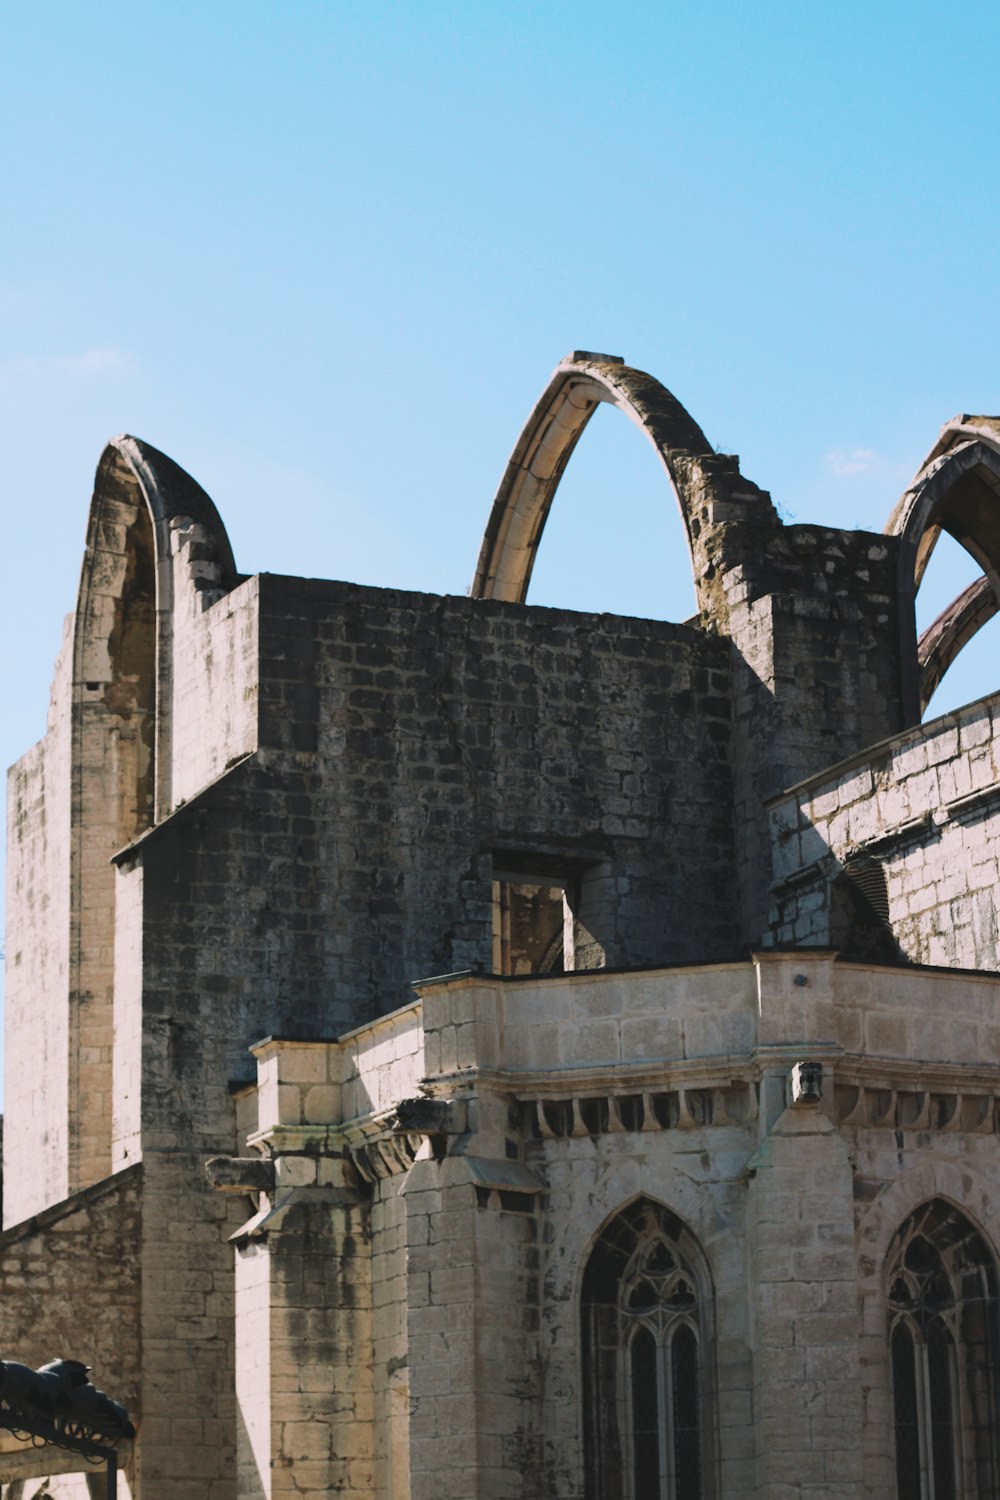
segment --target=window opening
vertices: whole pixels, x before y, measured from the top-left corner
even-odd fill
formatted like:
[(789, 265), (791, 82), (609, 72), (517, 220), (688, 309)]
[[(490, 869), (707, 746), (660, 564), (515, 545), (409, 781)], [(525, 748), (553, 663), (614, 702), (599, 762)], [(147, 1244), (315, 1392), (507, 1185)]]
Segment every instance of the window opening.
[(589, 870), (569, 871), (543, 858), (528, 855), (495, 859), (492, 886), (492, 970), (501, 975), (543, 975), (604, 967), (605, 952), (581, 919), (582, 892), (588, 884)]
[(560, 973), (574, 969), (573, 918), (565, 887), (501, 878), (493, 880), (493, 972), (506, 975)]
[(705, 1500), (706, 1453), (709, 1437), (705, 1415), (707, 1382), (704, 1356), (712, 1307), (700, 1250), (684, 1225), (665, 1209), (644, 1199), (614, 1219), (597, 1244), (585, 1272), (582, 1302), (585, 1366), (586, 1494), (589, 1500)]
[(937, 1199), (912, 1214), (897, 1234), (887, 1260), (889, 1332), (897, 1490), (898, 1500), (955, 1500), (997, 1496), (997, 1283), (994, 1262), (983, 1238), (959, 1210)]

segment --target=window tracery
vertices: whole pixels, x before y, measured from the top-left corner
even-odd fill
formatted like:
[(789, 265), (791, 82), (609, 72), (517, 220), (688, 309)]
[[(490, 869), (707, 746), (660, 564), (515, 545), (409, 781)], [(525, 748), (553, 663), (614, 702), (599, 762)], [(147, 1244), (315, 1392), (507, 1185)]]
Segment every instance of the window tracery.
[(996, 1266), (983, 1237), (958, 1209), (940, 1199), (920, 1207), (897, 1232), (887, 1259), (887, 1291), (897, 1492), (898, 1500), (985, 1500), (998, 1495), (1000, 1442), (997, 1405), (998, 1301)]
[(711, 1318), (711, 1290), (703, 1255), (686, 1226), (663, 1207), (643, 1199), (612, 1220), (593, 1251), (584, 1278), (583, 1309), (586, 1374), (585, 1436), (587, 1500), (704, 1500), (708, 1494), (707, 1351)]

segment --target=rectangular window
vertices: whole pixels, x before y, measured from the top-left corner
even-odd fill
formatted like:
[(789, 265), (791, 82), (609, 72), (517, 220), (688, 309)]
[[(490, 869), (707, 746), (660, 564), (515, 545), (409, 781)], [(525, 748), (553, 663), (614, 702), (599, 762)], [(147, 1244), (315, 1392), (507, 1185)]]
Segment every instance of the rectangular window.
[(581, 892), (587, 889), (587, 871), (573, 872), (542, 857), (505, 855), (494, 856), (492, 891), (493, 913), (493, 972), (504, 975), (552, 974), (604, 967), (604, 950), (581, 921)]

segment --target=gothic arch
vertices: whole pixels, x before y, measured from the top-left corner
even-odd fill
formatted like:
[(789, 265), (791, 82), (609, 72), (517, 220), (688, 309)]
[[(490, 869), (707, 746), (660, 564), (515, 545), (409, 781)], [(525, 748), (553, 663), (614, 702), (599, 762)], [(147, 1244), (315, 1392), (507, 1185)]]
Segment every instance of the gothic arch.
[(892, 1401), (886, 1331), (886, 1292), (883, 1278), (892, 1243), (899, 1230), (924, 1204), (936, 1199), (959, 1211), (982, 1236), (995, 1258), (1000, 1226), (994, 1185), (966, 1160), (937, 1160), (915, 1164), (885, 1186), (858, 1219), (857, 1240), (863, 1333), (860, 1342), (861, 1378), (868, 1392), (867, 1403), (868, 1419), (863, 1436), (865, 1471), (870, 1477), (872, 1493), (893, 1494), (895, 1487), (895, 1460), (892, 1427)]
[(983, 575), (959, 595), (920, 637), (917, 644), (918, 682), (912, 686), (909, 717), (918, 720), (947, 669), (963, 648), (1000, 608), (1000, 424), (995, 418), (961, 418), (947, 424), (912, 485), (900, 499), (884, 530), (900, 539), (898, 574), (901, 631), (912, 636), (915, 598), (942, 530), (953, 536), (983, 568)]
[(920, 636), (917, 649), (921, 670), (921, 710), (925, 712), (933, 695), (948, 669), (964, 647), (1000, 609), (1000, 600), (991, 578), (984, 574), (967, 586)]
[(998, 1477), (997, 1367), (1000, 1344), (998, 1337), (998, 1280), (995, 1254), (985, 1235), (968, 1214), (949, 1200), (935, 1196), (918, 1205), (897, 1228), (889, 1247), (883, 1274), (891, 1373), (895, 1465), (899, 1500), (931, 1487), (940, 1500), (955, 1500), (962, 1494), (995, 1494)]
[(110, 857), (170, 810), (172, 660), (176, 617), (233, 586), (236, 574), (228, 539), (212, 501), (174, 461), (133, 437), (121, 436), (107, 444), (97, 468), (71, 646), (70, 722), (68, 1156), (69, 1191), (85, 1187), (110, 1172), (114, 963), (109, 943), (115, 924), (115, 876)]
[[(110, 713), (135, 716), (139, 736), (145, 735), (149, 786), (144, 805), (136, 808), (132, 836), (170, 807), (170, 704), (173, 628), (176, 613), (204, 602), (206, 589), (225, 592), (236, 582), (235, 563), (226, 531), (213, 502), (195, 481), (170, 458), (137, 439), (123, 434), (109, 442), (98, 464), (75, 620), (73, 673), (75, 701), (93, 702), (96, 693)], [(129, 815), (125, 812), (118, 821), (121, 833), (128, 834)]]
[(881, 1190), (857, 1222), (857, 1238), (863, 1278), (873, 1273), (879, 1276), (897, 1227), (927, 1200), (940, 1199), (949, 1202), (962, 1212), (992, 1246), (1000, 1242), (1000, 1209), (997, 1205), (995, 1187), (966, 1161), (941, 1160), (922, 1162), (904, 1171)]
[(600, 402), (616, 406), (638, 426), (653, 445), (678, 502), (691, 554), (698, 528), (697, 513), (709, 498), (725, 498), (712, 470), (724, 461), (714, 454), (703, 432), (673, 395), (651, 375), (626, 365), (619, 357), (575, 351), (557, 366), (519, 436), (494, 500), (470, 593), (472, 597), (524, 602), (542, 532), (557, 488), (578, 440)]
[(703, 1247), (683, 1219), (648, 1195), (640, 1195), (606, 1220), (584, 1263), (580, 1294), (585, 1492), (589, 1500), (624, 1500), (624, 1495), (655, 1493), (676, 1500), (703, 1500), (714, 1492), (715, 1360), (714, 1295), (711, 1275)]

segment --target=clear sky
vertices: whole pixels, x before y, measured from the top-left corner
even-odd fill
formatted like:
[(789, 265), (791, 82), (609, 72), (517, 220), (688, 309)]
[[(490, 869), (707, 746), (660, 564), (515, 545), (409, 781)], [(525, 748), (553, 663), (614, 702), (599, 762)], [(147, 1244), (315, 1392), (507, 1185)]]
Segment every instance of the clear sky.
[[(879, 529), (945, 420), (957, 412), (1000, 412), (997, 156), (999, 7), (973, 0), (960, 12), (934, 3), (795, 3), (418, 0), (221, 0), (22, 4), (0, 19), (0, 132), (5, 230), (0, 268), (0, 479), (3, 509), (0, 750), (6, 764), (42, 734), (51, 666), (76, 588), (93, 472), (107, 437), (128, 430), (169, 453), (212, 494), (243, 570), (299, 573), (461, 594), (469, 584), (492, 495), (518, 431), (555, 362), (573, 347), (615, 353), (658, 376), (791, 519)], [(651, 449), (617, 412), (598, 411), (558, 495), (532, 584), (531, 601), (684, 619), (693, 603), (679, 520)], [(941, 688), (934, 711), (998, 687), (997, 636), (990, 628)], [(932, 617), (978, 569), (954, 546), (929, 577), (924, 614)]]

